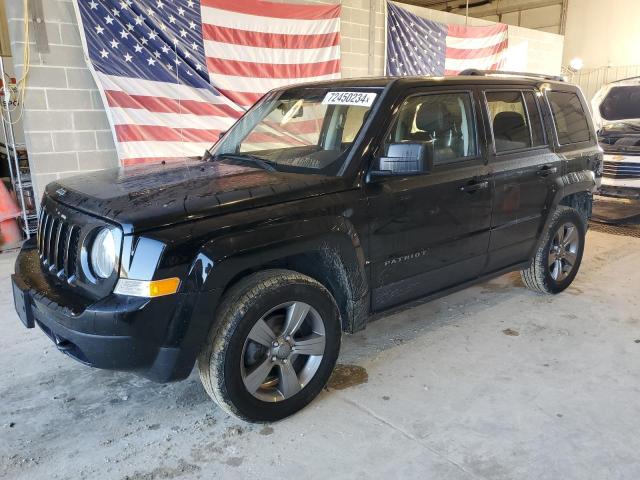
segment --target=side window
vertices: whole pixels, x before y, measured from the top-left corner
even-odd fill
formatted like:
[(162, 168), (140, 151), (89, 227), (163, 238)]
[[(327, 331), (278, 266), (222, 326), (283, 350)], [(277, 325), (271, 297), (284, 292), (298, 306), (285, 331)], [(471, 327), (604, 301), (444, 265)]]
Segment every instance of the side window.
[(559, 144), (562, 145), (587, 141), (591, 138), (589, 127), (582, 105), (578, 97), (575, 93), (554, 91), (550, 91), (546, 93), (552, 111)]
[(418, 144), (425, 144), (429, 143), (433, 145), (433, 161), (434, 165), (475, 157), (477, 152), (474, 115), (472, 107), (471, 97), (470, 93), (444, 93), (413, 96), (406, 99), (400, 108), (389, 134), (385, 141), (384, 154), (389, 155), (390, 145), (392, 150), (397, 149), (396, 145), (401, 143)]
[(544, 145), (546, 144), (545, 139), (544, 132), (537, 100), (533, 92), (525, 91), (523, 94), (526, 104), (531, 127), (532, 141), (534, 147)]
[(527, 116), (521, 92), (519, 91), (498, 91), (494, 92), (488, 91), (485, 94), (487, 101), (494, 139), (495, 147), (497, 153), (526, 148), (531, 147), (531, 140)]

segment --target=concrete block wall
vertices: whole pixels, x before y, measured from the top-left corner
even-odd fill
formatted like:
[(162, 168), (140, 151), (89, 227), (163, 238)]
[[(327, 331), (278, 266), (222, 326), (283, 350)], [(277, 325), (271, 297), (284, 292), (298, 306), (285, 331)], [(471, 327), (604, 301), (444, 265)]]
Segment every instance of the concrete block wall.
[[(102, 102), (96, 85), (86, 66), (73, 5), (70, 0), (44, 0), (43, 4), (45, 25), (50, 49), (48, 53), (38, 53), (33, 34), (33, 22), (29, 39), (30, 55), (30, 66), (22, 121), (36, 194), (39, 198), (46, 184), (58, 178), (119, 165), (112, 136)], [(22, 53), (26, 45), (23, 27), (23, 2), (19, 0), (0, 0), (6, 3), (15, 76), (20, 77), (24, 69)]]

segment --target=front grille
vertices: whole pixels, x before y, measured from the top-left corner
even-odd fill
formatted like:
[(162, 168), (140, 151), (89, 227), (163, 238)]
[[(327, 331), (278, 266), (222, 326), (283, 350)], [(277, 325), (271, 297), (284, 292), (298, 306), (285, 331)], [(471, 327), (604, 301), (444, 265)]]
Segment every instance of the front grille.
[(76, 266), (78, 255), (78, 251), (80, 232), (80, 227), (69, 222), (61, 215), (49, 211), (43, 206), (40, 217), (38, 228), (38, 250), (43, 267), (53, 274), (62, 279), (72, 279), (76, 272)]
[(605, 177), (617, 179), (640, 179), (640, 162), (636, 163), (632, 162), (619, 162), (603, 161), (603, 176)]

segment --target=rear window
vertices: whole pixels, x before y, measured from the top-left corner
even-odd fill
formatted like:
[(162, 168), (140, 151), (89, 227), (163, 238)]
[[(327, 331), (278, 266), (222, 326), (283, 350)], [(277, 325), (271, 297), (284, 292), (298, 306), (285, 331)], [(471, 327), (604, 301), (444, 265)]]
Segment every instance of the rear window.
[(640, 118), (640, 86), (635, 86), (625, 86), (613, 87), (602, 101), (599, 108), (601, 117), (606, 120), (636, 119)]
[(589, 125), (583, 108), (579, 98), (575, 93), (551, 91), (546, 93), (553, 115), (559, 144), (563, 145), (587, 141), (590, 139), (590, 134)]

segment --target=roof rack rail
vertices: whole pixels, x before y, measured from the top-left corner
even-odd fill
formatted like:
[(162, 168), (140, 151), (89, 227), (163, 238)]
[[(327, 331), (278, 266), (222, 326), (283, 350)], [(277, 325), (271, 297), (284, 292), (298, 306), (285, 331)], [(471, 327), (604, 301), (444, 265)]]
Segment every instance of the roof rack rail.
[(501, 75), (520, 76), (524, 77), (543, 78), (541, 79), (563, 82), (567, 81), (562, 76), (523, 72), (503, 71), (495, 70), (466, 69), (462, 71), (457, 75), (470, 76), (478, 76)]

